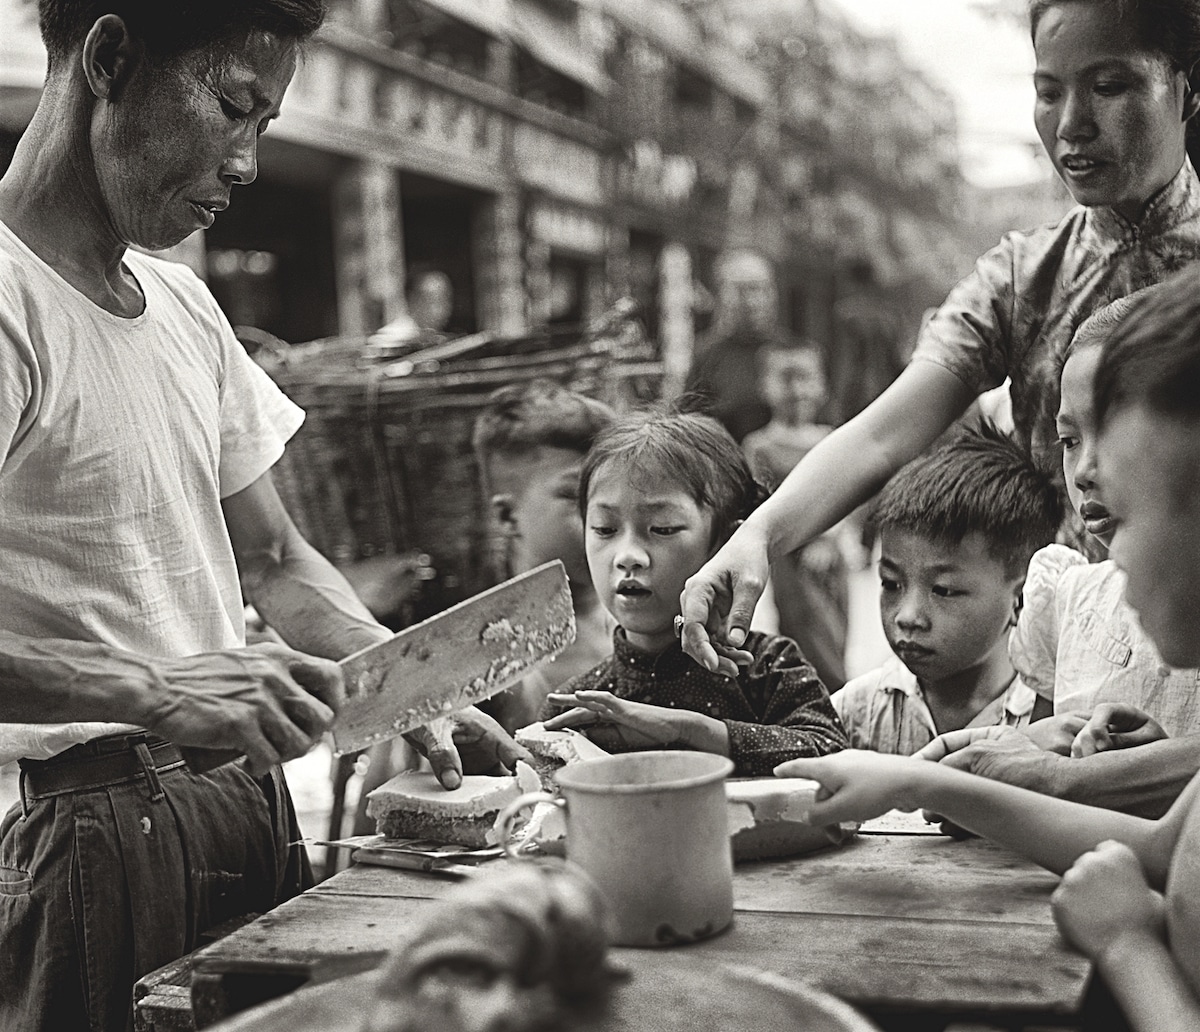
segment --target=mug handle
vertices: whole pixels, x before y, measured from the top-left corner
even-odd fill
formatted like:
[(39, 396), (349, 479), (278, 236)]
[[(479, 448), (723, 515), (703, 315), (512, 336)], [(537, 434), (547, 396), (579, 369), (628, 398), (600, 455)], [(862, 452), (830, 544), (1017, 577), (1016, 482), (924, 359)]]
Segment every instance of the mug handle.
[(547, 802), (565, 809), (566, 803), (564, 799), (544, 791), (524, 793), (505, 807), (497, 817), (496, 825), (499, 843), (508, 858), (519, 859), (518, 846), (512, 839), (513, 823), (520, 811), (543, 802)]

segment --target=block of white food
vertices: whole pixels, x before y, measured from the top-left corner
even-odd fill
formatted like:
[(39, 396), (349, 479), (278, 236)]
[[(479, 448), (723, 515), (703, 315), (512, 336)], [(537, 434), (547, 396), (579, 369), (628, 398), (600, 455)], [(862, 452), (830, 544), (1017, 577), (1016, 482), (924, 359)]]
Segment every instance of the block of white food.
[(525, 763), (518, 763), (515, 776), (465, 776), (457, 789), (446, 791), (430, 771), (404, 771), (368, 794), (366, 813), (375, 819), (378, 831), (386, 838), (418, 839), (458, 844), (475, 848), (495, 845), (498, 840), (496, 821), (500, 812), (522, 793), (539, 790), (537, 775)]
[(797, 778), (762, 778), (727, 781), (726, 790), (730, 832), (735, 861), (784, 857), (809, 852), (839, 844), (856, 830), (857, 825), (813, 826), (804, 822), (820, 784), (814, 780)]

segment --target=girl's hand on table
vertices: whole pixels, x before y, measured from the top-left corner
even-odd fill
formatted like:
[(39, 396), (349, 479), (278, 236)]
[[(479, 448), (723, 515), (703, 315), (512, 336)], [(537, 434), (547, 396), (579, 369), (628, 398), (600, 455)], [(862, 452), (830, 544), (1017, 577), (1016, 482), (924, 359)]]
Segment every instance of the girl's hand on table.
[(869, 820), (893, 809), (914, 810), (919, 805), (907, 799), (907, 785), (923, 765), (916, 763), (913, 758), (856, 750), (848, 750), (822, 757), (796, 759), (781, 764), (774, 769), (775, 776), (808, 778), (821, 783), (807, 816), (807, 824), (822, 825)]
[(1168, 734), (1156, 720), (1144, 711), (1129, 705), (1117, 703), (1104, 703), (1097, 706), (1091, 716), (1077, 733), (1071, 745), (1069, 756), (1076, 759), (1112, 749), (1127, 748), (1169, 738)]
[(548, 696), (549, 703), (574, 707), (545, 721), (544, 725), (547, 730), (574, 728), (586, 731), (589, 738), (599, 746), (611, 750), (634, 750), (676, 745), (703, 748), (696, 734), (700, 721), (720, 722), (693, 712), (631, 701), (602, 690), (584, 690), (573, 693), (553, 693)]
[(1150, 888), (1141, 865), (1132, 850), (1120, 843), (1110, 840), (1101, 843), (1093, 850), (1082, 855), (1063, 877), (1051, 900), (1055, 919), (1062, 934), (1074, 945), (1096, 960), (1122, 936), (1143, 935), (1161, 939), (1164, 934), (1163, 903), (1161, 895)]

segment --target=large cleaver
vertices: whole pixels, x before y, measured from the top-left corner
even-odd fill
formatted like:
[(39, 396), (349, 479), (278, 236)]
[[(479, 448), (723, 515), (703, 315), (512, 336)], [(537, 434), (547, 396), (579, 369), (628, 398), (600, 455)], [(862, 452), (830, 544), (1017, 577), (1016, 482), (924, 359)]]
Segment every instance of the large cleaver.
[(390, 639), (341, 659), (346, 694), (332, 726), (336, 754), (355, 752), (487, 698), (512, 685), (541, 662), (558, 654), (575, 639), (575, 620), (564, 564), (557, 559), (487, 590), (395, 635)]

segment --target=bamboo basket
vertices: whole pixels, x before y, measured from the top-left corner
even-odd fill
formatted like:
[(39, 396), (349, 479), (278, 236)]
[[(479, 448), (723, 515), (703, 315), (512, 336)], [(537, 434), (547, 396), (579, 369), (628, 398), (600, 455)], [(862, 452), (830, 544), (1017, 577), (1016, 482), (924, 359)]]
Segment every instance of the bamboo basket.
[(335, 338), (297, 346), (259, 358), (274, 380), (308, 415), (274, 472), (278, 489), (303, 535), (338, 566), (380, 554), (415, 552), (429, 555), (436, 575), (425, 586), (417, 616), (436, 612), (495, 583), (501, 577), (489, 531), (488, 508), (471, 442), (473, 425), (492, 391), (507, 384), (544, 377), (603, 400), (621, 412), (658, 399), (663, 371), (628, 303), (621, 303), (594, 324), (511, 338), (481, 335), (441, 343), (406, 354), (359, 339)]

